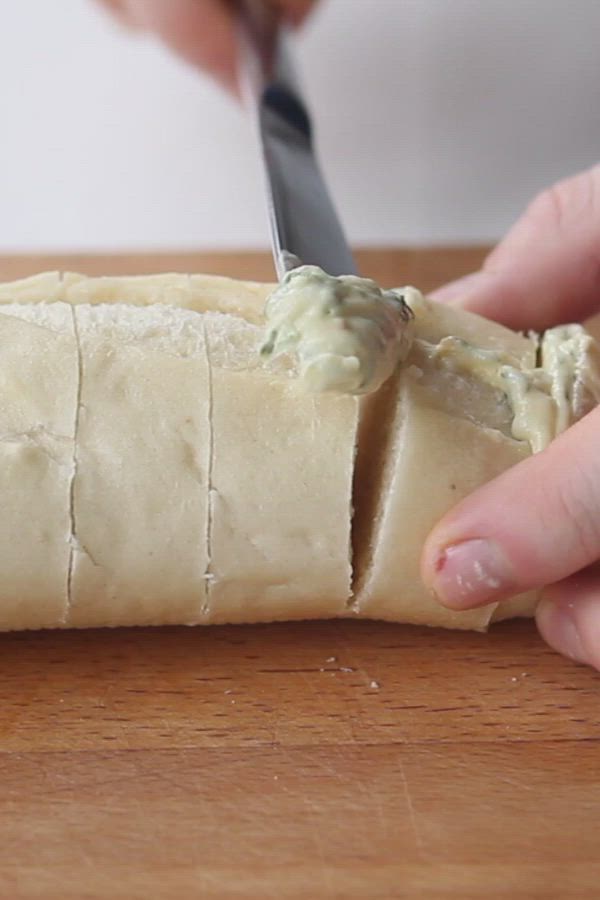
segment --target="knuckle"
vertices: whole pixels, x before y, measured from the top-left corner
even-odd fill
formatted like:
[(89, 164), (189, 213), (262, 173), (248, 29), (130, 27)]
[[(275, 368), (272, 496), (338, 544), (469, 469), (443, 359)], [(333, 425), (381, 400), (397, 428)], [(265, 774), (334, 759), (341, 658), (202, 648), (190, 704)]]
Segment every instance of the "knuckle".
[(557, 182), (537, 195), (527, 208), (526, 216), (535, 222), (543, 222), (546, 227), (550, 226), (559, 231), (574, 225), (579, 225), (583, 221), (588, 221), (593, 225), (597, 219), (600, 228), (600, 165)]
[(564, 181), (554, 184), (537, 195), (528, 206), (525, 214), (528, 219), (535, 223), (543, 223), (544, 227), (550, 227), (555, 230), (561, 230), (565, 218), (568, 213), (569, 201), (569, 191), (568, 182)]

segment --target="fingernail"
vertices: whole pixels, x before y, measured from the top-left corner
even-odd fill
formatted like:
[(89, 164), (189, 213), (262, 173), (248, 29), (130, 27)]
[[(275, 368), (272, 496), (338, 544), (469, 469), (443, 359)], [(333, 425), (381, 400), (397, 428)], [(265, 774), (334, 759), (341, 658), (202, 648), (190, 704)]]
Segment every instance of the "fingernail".
[(472, 539), (445, 548), (439, 555), (435, 563), (435, 573), (432, 587), (439, 600), (443, 605), (456, 609), (465, 609), (484, 604), (511, 592), (515, 587), (515, 579), (509, 564), (500, 548), (493, 542), (483, 539)]
[(436, 301), (446, 303), (451, 303), (455, 301), (460, 301), (464, 298), (485, 279), (485, 275), (481, 272), (475, 272), (447, 284), (430, 293), (429, 296)]
[(572, 607), (567, 603), (543, 599), (538, 606), (536, 613), (537, 624), (541, 634), (545, 641), (558, 652), (574, 661), (585, 664), (590, 663), (582, 643), (573, 612)]

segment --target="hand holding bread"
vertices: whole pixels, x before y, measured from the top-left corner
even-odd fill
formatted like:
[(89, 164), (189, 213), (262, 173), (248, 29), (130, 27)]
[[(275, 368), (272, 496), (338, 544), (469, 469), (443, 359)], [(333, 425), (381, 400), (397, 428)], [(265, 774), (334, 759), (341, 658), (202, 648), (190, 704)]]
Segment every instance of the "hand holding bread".
[[(515, 591), (545, 588), (537, 613), (538, 626), (545, 639), (560, 652), (600, 669), (600, 580), (597, 573), (600, 554), (600, 410), (596, 409), (538, 456), (527, 460), (469, 497), (440, 522), (427, 542), (423, 563), (424, 577), (440, 598), (453, 607), (468, 608), (502, 599)], [(438, 298), (517, 328), (549, 328), (574, 319), (582, 320), (600, 313), (600, 268), (598, 250), (600, 243), (600, 164), (558, 184), (538, 196), (485, 263), (481, 271), (437, 293)], [(465, 575), (475, 562), (489, 570), (488, 586), (480, 581), (471, 592), (464, 590)]]

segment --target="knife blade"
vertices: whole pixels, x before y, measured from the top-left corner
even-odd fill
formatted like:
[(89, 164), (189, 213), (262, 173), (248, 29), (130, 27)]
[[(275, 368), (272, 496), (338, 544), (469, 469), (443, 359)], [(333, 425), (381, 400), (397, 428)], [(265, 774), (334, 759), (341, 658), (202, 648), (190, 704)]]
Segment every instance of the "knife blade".
[(314, 148), (312, 123), (295, 73), (290, 46), (289, 33), (274, 8), (262, 0), (239, 0), (240, 74), (244, 98), (251, 111), (260, 148), (266, 185), (272, 251), (277, 275), (280, 280), (287, 272), (301, 264), (317, 265), (333, 276), (356, 274), (356, 266), (317, 160)]

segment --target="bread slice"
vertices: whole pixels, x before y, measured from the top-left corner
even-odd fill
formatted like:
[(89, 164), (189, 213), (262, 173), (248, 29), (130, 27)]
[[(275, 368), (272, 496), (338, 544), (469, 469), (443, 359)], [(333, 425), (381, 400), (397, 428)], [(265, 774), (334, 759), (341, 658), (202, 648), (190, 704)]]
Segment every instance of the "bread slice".
[[(408, 359), (387, 387), (388, 399), (383, 417), (389, 424), (378, 453), (367, 441), (362, 442), (357, 468), (357, 528), (361, 530), (362, 553), (357, 557), (355, 596), (350, 610), (364, 617), (455, 628), (484, 629), (494, 614), (495, 605), (460, 613), (444, 609), (423, 585), (420, 575), (420, 560), (423, 543), (436, 522), (460, 499), (531, 453), (528, 445), (511, 437), (512, 414), (505, 397), (475, 376), (440, 367), (426, 350), (450, 334), (483, 349), (502, 351), (527, 366), (535, 365), (535, 342), (481, 318), (418, 298), (412, 298), (415, 315), (415, 340)], [(370, 472), (368, 497), (361, 502), (360, 483), (372, 461), (377, 460), (377, 473)], [(518, 603), (517, 612), (526, 604), (532, 605), (531, 598)], [(369, 518), (367, 527), (358, 524), (365, 515)]]
[(268, 366), (260, 361), (259, 350), (263, 337), (262, 329), (242, 320), (216, 313), (204, 315), (212, 380), (212, 435), (210, 552), (208, 621), (213, 622), (250, 622), (335, 616), (344, 613), (351, 588), (350, 540), (353, 472), (359, 402), (348, 396), (306, 394), (283, 364)]
[(74, 489), (75, 548), (71, 600), (67, 624), (75, 627), (193, 623), (203, 621), (206, 601), (206, 574), (208, 563), (208, 477), (210, 445), (208, 364), (202, 319), (192, 312), (161, 305), (144, 308), (118, 305), (75, 306), (75, 317), (81, 357), (81, 379)]
[[(70, 498), (74, 466), (74, 444), (78, 381), (78, 362), (72, 310), (65, 304), (56, 303), (51, 305), (0, 305), (0, 495), (2, 499), (0, 522), (0, 630), (55, 627), (65, 621), (68, 605), (68, 587), (71, 551), (71, 521)], [(46, 291), (50, 279), (38, 279)]]
[(519, 360), (525, 368), (534, 368), (536, 363), (537, 341), (533, 338), (519, 333), (497, 323), (465, 310), (430, 300), (413, 288), (407, 288), (402, 292), (415, 315), (416, 336), (418, 340), (434, 344), (450, 335), (482, 349), (500, 351)]

